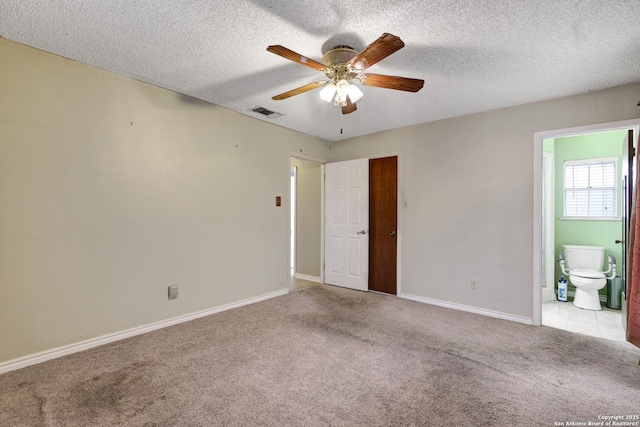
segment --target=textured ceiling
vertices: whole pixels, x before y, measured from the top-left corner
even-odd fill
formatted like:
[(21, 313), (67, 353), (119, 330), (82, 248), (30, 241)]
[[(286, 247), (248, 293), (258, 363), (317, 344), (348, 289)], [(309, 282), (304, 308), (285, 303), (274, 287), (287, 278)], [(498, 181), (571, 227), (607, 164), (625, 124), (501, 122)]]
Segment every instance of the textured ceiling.
[[(440, 0), (357, 1), (353, 0), (300, 1), (272, 0), (137, 0), (0, 0), (0, 35), (5, 38), (235, 110), (240, 113), (332, 141), (403, 126), (611, 87), (640, 81), (640, 1), (636, 0)], [(339, 108), (320, 100), (319, 89), (277, 102), (271, 96), (327, 77), (266, 51), (266, 46), (279, 44), (320, 62), (324, 51), (341, 44), (360, 50), (386, 32), (399, 36), (407, 46), (371, 67), (367, 72), (425, 79), (424, 88), (416, 94), (361, 85), (364, 95), (355, 113), (343, 116)], [(247, 110), (259, 106), (284, 114), (272, 120)]]

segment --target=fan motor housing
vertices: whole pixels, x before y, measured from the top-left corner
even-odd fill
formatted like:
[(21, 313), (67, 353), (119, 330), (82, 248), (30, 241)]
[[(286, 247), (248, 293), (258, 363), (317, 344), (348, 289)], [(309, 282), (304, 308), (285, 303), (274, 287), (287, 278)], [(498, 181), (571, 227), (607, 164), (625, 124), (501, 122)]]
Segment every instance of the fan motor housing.
[(322, 63), (327, 66), (333, 66), (338, 65), (345, 64), (359, 53), (350, 47), (346, 46), (339, 46), (325, 53), (322, 58)]
[(335, 83), (339, 80), (344, 79), (348, 81), (357, 75), (358, 71), (348, 65), (348, 62), (359, 53), (352, 48), (347, 46), (338, 46), (323, 55), (322, 63), (328, 67), (325, 73), (329, 79), (330, 79)]

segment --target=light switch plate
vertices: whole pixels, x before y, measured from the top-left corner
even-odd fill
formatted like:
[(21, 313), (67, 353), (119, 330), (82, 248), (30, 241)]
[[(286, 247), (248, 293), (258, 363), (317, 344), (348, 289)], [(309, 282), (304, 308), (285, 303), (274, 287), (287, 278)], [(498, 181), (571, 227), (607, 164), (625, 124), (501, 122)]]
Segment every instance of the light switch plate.
[(168, 288), (168, 299), (176, 299), (178, 296), (178, 285), (170, 285)]

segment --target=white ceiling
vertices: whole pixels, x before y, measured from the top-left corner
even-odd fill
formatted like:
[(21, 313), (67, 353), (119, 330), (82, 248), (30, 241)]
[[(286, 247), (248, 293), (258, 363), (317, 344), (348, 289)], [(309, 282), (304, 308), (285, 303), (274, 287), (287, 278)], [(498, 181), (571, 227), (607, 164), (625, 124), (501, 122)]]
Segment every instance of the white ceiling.
[[(640, 81), (640, 0), (399, 0), (395, 1), (319, 0), (180, 0), (0, 0), (0, 35), (5, 38), (235, 110), (240, 113), (332, 141), (398, 127), (595, 90)], [(399, 36), (407, 46), (368, 69), (367, 72), (425, 79), (424, 88), (416, 94), (361, 85), (364, 95), (355, 113), (343, 116), (340, 109), (319, 99), (319, 89), (280, 101), (270, 100), (273, 95), (325, 78), (323, 74), (265, 51), (267, 46), (279, 44), (319, 62), (324, 52), (337, 45), (349, 45), (359, 51), (385, 32)], [(284, 114), (271, 120), (247, 110), (259, 106)]]

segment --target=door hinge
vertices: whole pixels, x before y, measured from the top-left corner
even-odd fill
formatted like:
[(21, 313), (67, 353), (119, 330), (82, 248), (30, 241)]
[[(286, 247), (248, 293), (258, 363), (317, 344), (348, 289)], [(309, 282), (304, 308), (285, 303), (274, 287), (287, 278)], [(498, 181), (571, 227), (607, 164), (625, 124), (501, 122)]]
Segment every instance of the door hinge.
[(633, 146), (631, 149), (631, 157), (635, 157), (636, 153), (636, 150)]

